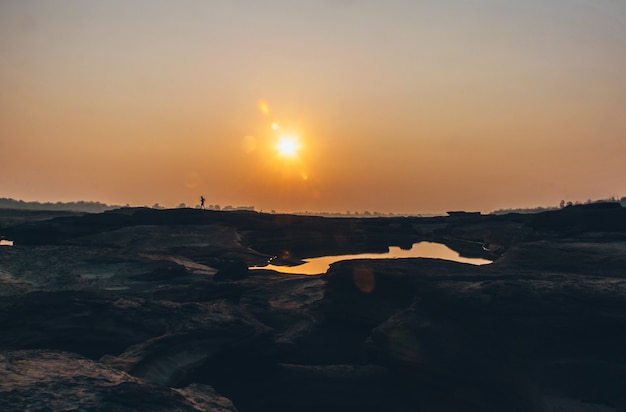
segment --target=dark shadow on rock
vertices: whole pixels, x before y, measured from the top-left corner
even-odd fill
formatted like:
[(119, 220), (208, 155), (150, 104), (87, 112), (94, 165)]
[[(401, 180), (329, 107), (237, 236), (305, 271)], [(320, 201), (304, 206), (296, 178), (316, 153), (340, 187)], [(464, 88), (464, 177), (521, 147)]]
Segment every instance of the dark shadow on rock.
[(134, 279), (145, 281), (157, 281), (172, 280), (191, 275), (184, 266), (172, 262), (162, 261), (148, 264), (146, 267), (147, 272), (139, 275), (133, 276)]
[(177, 302), (208, 302), (225, 299), (235, 304), (240, 302), (242, 290), (240, 286), (234, 283), (222, 282), (217, 282), (212, 279), (204, 279), (202, 280), (197, 280), (190, 284), (180, 285), (164, 285), (158, 288), (149, 290), (140, 294), (140, 296), (150, 299)]
[(0, 316), (4, 332), (0, 336), (0, 349), (55, 349), (75, 352), (91, 358), (96, 359), (106, 353), (119, 353), (132, 344), (140, 342), (156, 334), (164, 333), (168, 325), (162, 320), (148, 314), (158, 305), (146, 305), (139, 300), (130, 301), (104, 296), (89, 292), (69, 291), (60, 292), (35, 292), (20, 296), (0, 298), (1, 307)]
[(248, 276), (248, 266), (246, 262), (243, 258), (234, 257), (232, 258), (227, 258), (220, 261), (216, 265), (218, 270), (216, 274), (214, 275), (214, 279), (219, 281), (226, 280), (239, 280), (243, 279)]

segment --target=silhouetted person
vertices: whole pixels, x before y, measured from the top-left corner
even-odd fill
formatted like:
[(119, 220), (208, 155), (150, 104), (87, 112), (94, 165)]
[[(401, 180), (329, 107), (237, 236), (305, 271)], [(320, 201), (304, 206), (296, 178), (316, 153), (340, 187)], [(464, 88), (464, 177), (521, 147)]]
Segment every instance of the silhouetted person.
[(205, 199), (202, 195), (200, 198), (201, 205), (200, 205), (203, 210), (205, 208), (204, 204), (205, 206)]

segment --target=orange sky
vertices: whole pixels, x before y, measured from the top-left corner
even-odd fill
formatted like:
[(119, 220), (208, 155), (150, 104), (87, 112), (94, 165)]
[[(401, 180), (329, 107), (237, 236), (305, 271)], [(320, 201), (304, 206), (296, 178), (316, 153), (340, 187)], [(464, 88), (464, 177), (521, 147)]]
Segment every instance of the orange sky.
[[(626, 3), (607, 0), (504, 1), (500, 0), (443, 0), (435, 2), (346, 0), (260, 1), (146, 1), (14, 0), (0, 2), (0, 197), (45, 201), (97, 200), (112, 204), (177, 206), (181, 202), (194, 206), (202, 193), (209, 204), (254, 205), (256, 209), (284, 211), (369, 211), (429, 213), (455, 209), (490, 211), (500, 208), (557, 205), (560, 200), (583, 200), (626, 195)], [(275, 151), (276, 140), (283, 134), (297, 135), (300, 149), (295, 158), (279, 157)]]

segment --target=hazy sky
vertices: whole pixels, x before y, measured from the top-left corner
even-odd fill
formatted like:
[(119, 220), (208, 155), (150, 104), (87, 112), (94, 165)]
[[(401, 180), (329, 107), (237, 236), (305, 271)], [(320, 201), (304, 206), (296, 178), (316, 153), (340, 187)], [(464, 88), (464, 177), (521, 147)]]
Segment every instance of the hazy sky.
[[(558, 204), (560, 200), (584, 200), (626, 194), (626, 2), (622, 0), (405, 0), (171, 0), (0, 0), (0, 197), (47, 201), (96, 200), (116, 204), (177, 206), (181, 201), (194, 206), (202, 193), (209, 204), (254, 205), (258, 209), (284, 211), (325, 211), (438, 212), (454, 209), (490, 211), (499, 208)], [(296, 156), (280, 156), (275, 147), (286, 135), (296, 139)]]

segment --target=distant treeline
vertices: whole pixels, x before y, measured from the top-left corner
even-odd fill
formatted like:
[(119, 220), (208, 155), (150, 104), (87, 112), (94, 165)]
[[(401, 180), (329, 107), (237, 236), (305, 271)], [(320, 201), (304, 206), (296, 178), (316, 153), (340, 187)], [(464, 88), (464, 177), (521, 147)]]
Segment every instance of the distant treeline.
[(606, 199), (594, 200), (589, 199), (585, 202), (581, 202), (577, 201), (574, 202), (570, 201), (561, 200), (559, 206), (547, 207), (524, 208), (506, 209), (501, 209), (493, 211), (491, 214), (498, 215), (513, 213), (530, 214), (543, 212), (548, 211), (561, 209), (565, 207), (585, 204), (602, 203), (620, 203), (624, 207), (626, 207), (626, 197), (623, 197), (620, 199), (614, 196)]
[(0, 209), (40, 210), (53, 211), (75, 211), (93, 213), (99, 213), (108, 210), (119, 208), (121, 206), (111, 206), (103, 203), (90, 201), (64, 202), (58, 202), (54, 203), (50, 202), (28, 202), (21, 200), (17, 200), (9, 198), (0, 198)]
[[(363, 218), (374, 217), (401, 217), (408, 216), (419, 217), (423, 217), (438, 216), (434, 214), (403, 213), (395, 213), (391, 212), (387, 213), (375, 211), (371, 212), (366, 210), (361, 212), (357, 211), (335, 212), (327, 212), (321, 211), (317, 212), (303, 211), (294, 212), (294, 214), (299, 215), (311, 216), (334, 217), (359, 217)], [(270, 213), (275, 213), (274, 209)]]

